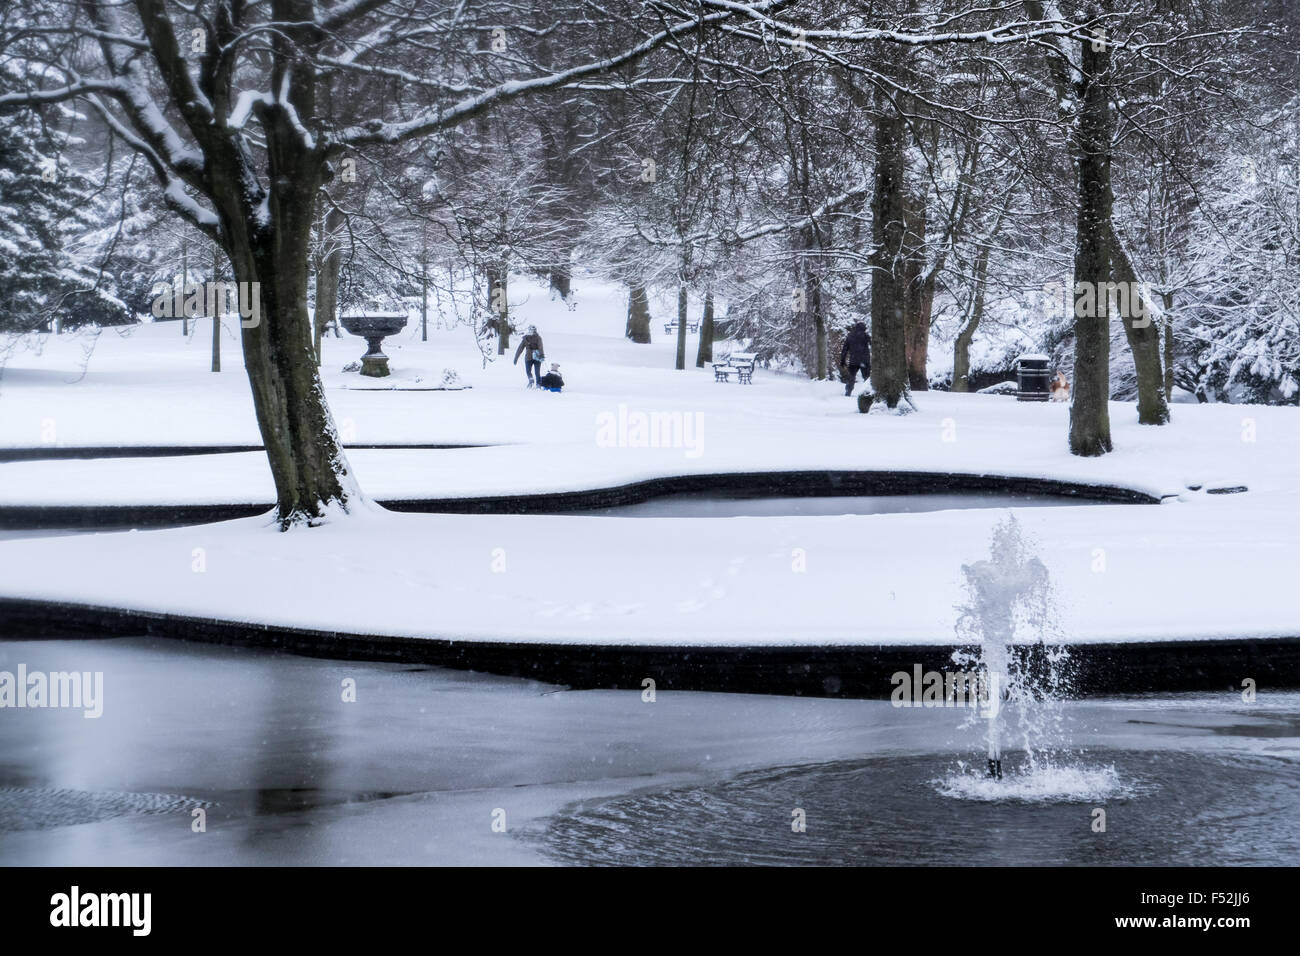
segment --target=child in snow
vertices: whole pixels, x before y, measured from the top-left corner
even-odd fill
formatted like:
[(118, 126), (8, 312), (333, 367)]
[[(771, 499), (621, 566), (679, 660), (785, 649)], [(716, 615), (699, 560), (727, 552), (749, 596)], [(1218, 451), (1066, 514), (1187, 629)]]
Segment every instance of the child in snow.
[(537, 380), (539, 386), (553, 392), (560, 392), (564, 383), (559, 371), (560, 367), (558, 363), (552, 363), (548, 373)]
[(529, 325), (527, 333), (521, 340), (514, 357), (514, 364), (518, 364), (520, 354), (525, 354), (525, 367), (528, 380), (528, 387), (534, 387), (535, 379), (540, 382), (541, 376), (541, 364), (545, 357), (543, 344), (535, 325)]
[(1058, 370), (1054, 380), (1050, 383), (1049, 390), (1049, 400), (1053, 402), (1068, 402), (1070, 399), (1070, 385), (1063, 372)]

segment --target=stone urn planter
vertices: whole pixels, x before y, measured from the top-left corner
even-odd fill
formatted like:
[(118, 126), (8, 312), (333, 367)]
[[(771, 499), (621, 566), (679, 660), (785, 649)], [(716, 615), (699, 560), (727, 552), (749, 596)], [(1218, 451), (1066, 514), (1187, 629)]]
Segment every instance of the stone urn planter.
[(340, 321), (345, 330), (352, 334), (366, 339), (369, 349), (361, 358), (361, 375), (373, 377), (384, 377), (390, 374), (388, 358), (381, 350), (382, 339), (403, 329), (407, 323), (407, 316), (403, 313), (362, 312), (340, 315)]

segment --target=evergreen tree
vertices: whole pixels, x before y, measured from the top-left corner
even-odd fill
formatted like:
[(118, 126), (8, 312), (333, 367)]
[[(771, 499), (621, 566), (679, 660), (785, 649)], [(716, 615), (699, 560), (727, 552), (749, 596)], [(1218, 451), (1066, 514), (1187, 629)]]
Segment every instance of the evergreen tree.
[(97, 229), (100, 204), (97, 183), (67, 163), (63, 156), (72, 139), (42, 126), (37, 113), (14, 115), (0, 126), (0, 331), (24, 332), (87, 324), (114, 324), (130, 320), (126, 309), (100, 280), (98, 269), (78, 255), (77, 240)]

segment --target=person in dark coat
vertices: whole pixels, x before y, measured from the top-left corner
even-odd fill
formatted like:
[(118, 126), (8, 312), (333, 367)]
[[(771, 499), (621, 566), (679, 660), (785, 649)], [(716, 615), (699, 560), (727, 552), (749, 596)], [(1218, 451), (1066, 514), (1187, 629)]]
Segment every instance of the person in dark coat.
[(560, 392), (565, 384), (560, 374), (560, 367), (558, 363), (552, 363), (549, 372), (538, 379), (538, 385), (542, 388), (555, 392)]
[(865, 380), (869, 381), (871, 364), (870, 347), (870, 337), (864, 322), (858, 321), (846, 335), (841, 351), (839, 362), (845, 387), (845, 395), (851, 397), (859, 369)]
[(533, 387), (535, 378), (540, 381), (541, 375), (541, 364), (545, 357), (544, 349), (541, 338), (535, 326), (529, 325), (527, 334), (523, 336), (516, 351), (513, 364), (517, 365), (521, 354), (525, 354), (525, 367), (528, 380), (528, 387)]

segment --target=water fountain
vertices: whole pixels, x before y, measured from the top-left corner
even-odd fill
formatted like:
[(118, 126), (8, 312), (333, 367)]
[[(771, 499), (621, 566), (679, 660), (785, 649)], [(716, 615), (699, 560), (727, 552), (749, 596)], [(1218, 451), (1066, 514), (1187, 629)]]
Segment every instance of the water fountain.
[(959, 608), (958, 633), (978, 641), (977, 668), (989, 698), (981, 716), (987, 720), (987, 776), (1000, 780), (1003, 776), (1002, 755), (1004, 713), (1003, 702), (1014, 699), (1023, 705), (1047, 688), (1030, 686), (1030, 677), (1037, 671), (1036, 664), (1047, 663), (1049, 685), (1059, 682), (1055, 665), (1060, 663), (1059, 654), (1048, 653), (1038, 661), (1015, 648), (1017, 632), (1028, 626), (1035, 628), (1041, 645), (1045, 623), (1049, 618), (1050, 582), (1047, 568), (1029, 549), (1018, 521), (1012, 514), (994, 528), (989, 558), (962, 566), (971, 602)]

